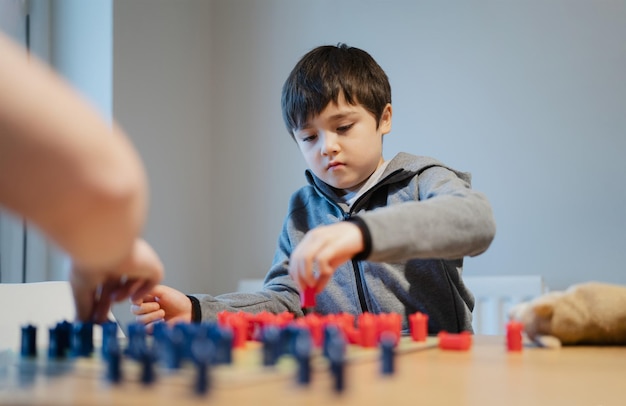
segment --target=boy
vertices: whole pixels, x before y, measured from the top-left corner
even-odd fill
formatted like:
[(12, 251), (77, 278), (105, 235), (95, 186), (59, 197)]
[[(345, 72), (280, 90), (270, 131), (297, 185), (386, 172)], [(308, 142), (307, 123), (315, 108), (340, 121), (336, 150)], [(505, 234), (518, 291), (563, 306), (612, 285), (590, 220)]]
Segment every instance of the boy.
[(386, 163), (382, 155), (383, 136), (391, 131), (391, 91), (386, 74), (367, 52), (341, 44), (337, 46), (321, 46), (309, 52), (297, 63), (284, 84), (282, 95), (283, 117), (288, 130), (296, 142), (309, 168), (306, 173), (309, 185), (298, 190), (292, 197), (272, 265), (265, 279), (263, 291), (252, 294), (234, 293), (217, 296), (201, 295), (187, 296), (169, 287), (159, 286), (142, 301), (135, 301), (131, 309), (139, 322), (150, 323), (163, 319), (169, 322), (211, 320), (222, 310), (253, 312), (268, 311), (277, 313), (287, 311), (302, 315), (299, 292), (309, 286), (317, 292), (315, 311), (322, 314), (345, 312), (357, 315), (364, 312), (379, 313), (395, 312), (403, 316), (403, 328), (408, 329), (408, 315), (418, 311), (429, 314), (429, 333), (471, 331), (472, 296), (463, 283), (461, 276), (463, 256), (480, 254), (488, 248), (495, 234), (495, 224), (489, 203), (483, 195), (470, 189), (469, 175), (451, 169), (432, 159), (402, 153)]
[(112, 302), (122, 300), (130, 296), (139, 299), (163, 279), (163, 268), (159, 258), (149, 245), (139, 237), (145, 216), (147, 203), (147, 183), (142, 162), (126, 136), (119, 128), (110, 126), (72, 89), (46, 66), (33, 57), (27, 59), (25, 51), (0, 33), (0, 206), (31, 222), (71, 257), (73, 265), (70, 275), (78, 319), (100, 322), (105, 320)]

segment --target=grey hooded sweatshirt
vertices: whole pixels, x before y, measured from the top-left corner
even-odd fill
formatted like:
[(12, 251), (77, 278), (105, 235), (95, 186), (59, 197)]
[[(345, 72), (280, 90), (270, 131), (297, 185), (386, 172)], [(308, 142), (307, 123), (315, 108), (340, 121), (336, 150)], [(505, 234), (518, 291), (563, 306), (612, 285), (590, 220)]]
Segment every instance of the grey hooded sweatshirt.
[(309, 185), (301, 188), (292, 195), (271, 268), (265, 277), (263, 290), (255, 293), (230, 293), (217, 296), (191, 295), (195, 320), (214, 320), (219, 311), (272, 312), (291, 312), (298, 316), (303, 315), (298, 291), (288, 272), (289, 256), (308, 231), (318, 226), (356, 218), (364, 234), (368, 252), (338, 267), (324, 290), (317, 295), (315, 313), (326, 314), (345, 312), (355, 315), (363, 313), (397, 313), (403, 316), (403, 330), (408, 330), (408, 316), (418, 311), (429, 315), (429, 333), (472, 331), (471, 323), (474, 298), (462, 281), (463, 257), (479, 255), (488, 248), (495, 235), (495, 223), (490, 204), (484, 195), (471, 189), (469, 174), (456, 171), (431, 158), (400, 153), (390, 161), (378, 182), (356, 200), (348, 211), (344, 210), (334, 189), (307, 171), (306, 175)]

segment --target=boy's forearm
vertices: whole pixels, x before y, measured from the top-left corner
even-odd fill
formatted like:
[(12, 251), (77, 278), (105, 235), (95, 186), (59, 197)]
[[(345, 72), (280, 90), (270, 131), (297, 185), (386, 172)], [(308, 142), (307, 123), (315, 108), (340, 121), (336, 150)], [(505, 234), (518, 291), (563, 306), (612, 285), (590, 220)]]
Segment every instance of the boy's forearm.
[[(251, 313), (258, 313), (264, 311), (277, 314), (284, 312), (289, 312), (293, 313), (297, 316), (302, 316), (302, 310), (300, 306), (300, 299), (297, 293), (280, 292), (269, 290), (264, 290), (263, 292), (251, 293), (228, 293), (217, 296), (213, 296), (205, 294), (197, 294), (189, 295), (198, 301), (200, 318), (201, 319), (193, 321), (215, 321), (219, 312), (224, 311), (237, 313), (241, 311)], [(190, 298), (193, 304), (194, 300)], [(198, 308), (194, 311), (198, 312)]]

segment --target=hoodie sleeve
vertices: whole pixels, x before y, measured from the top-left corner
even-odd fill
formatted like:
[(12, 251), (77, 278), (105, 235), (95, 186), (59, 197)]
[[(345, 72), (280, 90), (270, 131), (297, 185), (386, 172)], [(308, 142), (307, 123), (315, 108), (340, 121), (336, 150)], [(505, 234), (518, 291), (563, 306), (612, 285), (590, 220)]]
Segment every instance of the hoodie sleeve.
[[(428, 258), (457, 259), (467, 256), (474, 256), (486, 251), (495, 236), (495, 222), (490, 204), (483, 194), (471, 189), (469, 177), (441, 166), (432, 166), (410, 180), (414, 187), (403, 188), (403, 200), (372, 211), (358, 213), (368, 229), (371, 240), (371, 253), (366, 260), (380, 262), (389, 262)], [(412, 192), (411, 200), (406, 198), (406, 191)]]

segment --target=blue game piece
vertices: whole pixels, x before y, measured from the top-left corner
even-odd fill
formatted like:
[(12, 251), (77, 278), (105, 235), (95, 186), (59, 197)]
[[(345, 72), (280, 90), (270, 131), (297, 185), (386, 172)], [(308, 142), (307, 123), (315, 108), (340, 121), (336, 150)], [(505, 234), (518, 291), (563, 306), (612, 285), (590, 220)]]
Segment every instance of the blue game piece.
[(343, 392), (345, 384), (344, 373), (345, 360), (346, 342), (342, 334), (337, 334), (333, 335), (329, 335), (327, 344), (325, 347), (327, 352), (326, 353), (327, 357), (330, 362), (330, 366), (331, 372), (334, 378), (334, 388), (335, 392)]
[(118, 324), (112, 321), (107, 321), (101, 325), (102, 331), (102, 343), (101, 352), (104, 359), (107, 359), (108, 355), (109, 348), (119, 347), (118, 342), (118, 338), (117, 334), (118, 328)]
[(381, 361), (381, 371), (383, 375), (390, 375), (394, 373), (394, 357), (395, 339), (393, 335), (389, 334), (383, 334), (380, 339)]
[(125, 352), (131, 359), (139, 360), (143, 353), (144, 353), (147, 346), (146, 339), (146, 329), (144, 324), (140, 323), (130, 323), (128, 326), (128, 335), (127, 346)]
[(73, 355), (81, 357), (87, 357), (91, 355), (94, 347), (93, 342), (93, 323), (87, 322), (78, 322), (73, 325), (72, 338), (72, 351)]
[(163, 338), (167, 336), (169, 329), (169, 328), (168, 324), (162, 321), (161, 321), (154, 324), (153, 325), (153, 336), (156, 341), (162, 340)]
[(153, 348), (146, 345), (139, 349), (140, 353), (138, 355), (139, 360), (142, 366), (141, 379), (141, 383), (145, 385), (149, 385), (153, 383), (156, 377), (154, 365), (156, 360), (156, 355)]
[(185, 347), (185, 340), (184, 333), (179, 329), (170, 329), (162, 341), (163, 360), (167, 368), (174, 370), (178, 369), (181, 367), (184, 357)]
[(21, 355), (24, 357), (37, 357), (37, 328), (31, 324), (21, 327)]
[(205, 337), (193, 339), (190, 348), (192, 359), (196, 365), (197, 373), (194, 389), (196, 394), (203, 395), (211, 388), (210, 367), (215, 355), (215, 345), (209, 338)]
[(72, 340), (73, 324), (65, 320), (56, 324), (56, 330), (57, 342), (59, 349), (59, 353), (62, 358), (69, 353), (71, 349), (72, 345)]
[(281, 329), (281, 337), (280, 354), (294, 355), (294, 347), (295, 339), (301, 329), (301, 327), (291, 324), (290, 324)]
[(343, 341), (343, 333), (337, 325), (333, 324), (327, 324), (324, 329), (324, 337), (322, 351), (323, 356), (327, 358), (329, 357), (328, 350), (328, 344), (335, 338), (339, 338)]
[(166, 353), (168, 345), (168, 341), (169, 327), (166, 323), (161, 321), (154, 324), (152, 332), (153, 340), (153, 346), (155, 347), (155, 351), (158, 355), (159, 361), (164, 361), (164, 354)]
[(122, 370), (121, 366), (122, 360), (122, 352), (120, 348), (119, 344), (117, 340), (109, 340), (106, 345), (106, 349), (104, 351), (106, 355), (107, 367), (107, 378), (109, 382), (116, 384), (121, 382), (122, 376)]
[(178, 348), (180, 358), (182, 363), (183, 362), (192, 358), (191, 351), (191, 343), (195, 335), (196, 331), (193, 325), (194, 323), (178, 323), (173, 326), (173, 331), (179, 331), (181, 334), (182, 342)]
[(213, 363), (217, 365), (223, 364), (228, 365), (232, 364), (232, 356), (234, 337), (232, 329), (219, 326), (216, 322), (215, 322), (209, 332), (209, 336), (216, 346), (214, 359)]
[(310, 361), (313, 344), (310, 333), (307, 329), (300, 329), (296, 334), (293, 345), (294, 355), (298, 363), (297, 382), (302, 385), (309, 385), (311, 378), (311, 368)]
[(263, 353), (263, 366), (274, 366), (281, 355), (281, 351), (280, 347), (281, 343), (280, 329), (275, 326), (267, 326), (263, 328), (261, 337), (263, 345), (262, 349)]
[(52, 359), (59, 359), (65, 357), (65, 350), (66, 350), (63, 346), (62, 337), (61, 337), (63, 333), (58, 324), (54, 327), (49, 328), (48, 354), (48, 357)]

